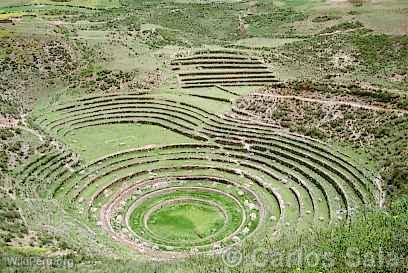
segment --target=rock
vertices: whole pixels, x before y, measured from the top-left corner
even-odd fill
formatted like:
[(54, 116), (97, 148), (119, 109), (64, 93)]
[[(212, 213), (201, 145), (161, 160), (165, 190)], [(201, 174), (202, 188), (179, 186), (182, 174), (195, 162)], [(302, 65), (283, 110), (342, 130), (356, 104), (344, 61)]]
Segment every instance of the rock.
[(240, 242), (241, 240), (238, 236), (234, 236), (233, 235), (232, 240), (236, 242)]
[(253, 209), (257, 210), (257, 208), (256, 204), (252, 203), (248, 203), (248, 207), (251, 211)]
[(246, 235), (247, 234), (248, 234), (250, 230), (249, 229), (248, 227), (245, 227), (242, 232), (242, 234)]

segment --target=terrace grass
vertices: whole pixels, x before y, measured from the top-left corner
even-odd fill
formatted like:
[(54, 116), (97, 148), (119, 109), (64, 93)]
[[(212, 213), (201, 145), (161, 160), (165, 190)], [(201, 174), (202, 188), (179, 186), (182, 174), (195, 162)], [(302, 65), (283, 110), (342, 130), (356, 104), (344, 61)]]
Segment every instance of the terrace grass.
[[(204, 89), (202, 88), (196, 88), (182, 89), (181, 92), (185, 94), (193, 95), (197, 95), (210, 97), (215, 99), (220, 98), (229, 100), (233, 100), (236, 96), (223, 90), (221, 90), (216, 87), (209, 87)], [(226, 88), (224, 88), (228, 90), (230, 89)]]
[(0, 14), (0, 20), (5, 20), (15, 17), (20, 17), (25, 15), (29, 15), (31, 13), (23, 12), (12, 12), (10, 13), (6, 13)]
[(119, 4), (119, 0), (76, 0), (62, 1), (42, 0), (32, 0), (31, 2), (34, 4), (40, 4), (61, 5), (66, 5), (83, 7), (98, 8), (112, 8), (119, 7), (120, 3)]
[(280, 47), (292, 42), (298, 41), (301, 39), (295, 38), (269, 38), (256, 37), (252, 38), (247, 38), (239, 40), (235, 43), (235, 45), (247, 47), (252, 48), (259, 48), (266, 47), (264, 48)]
[(140, 147), (151, 144), (158, 144), (191, 143), (193, 140), (180, 134), (176, 133), (158, 126), (150, 125), (126, 124), (114, 124), (110, 125), (102, 125), (78, 129), (73, 133), (69, 134), (63, 138), (64, 142), (69, 143), (74, 151), (80, 154), (81, 158), (88, 162), (96, 159), (102, 156), (123, 150), (136, 147)]
[[(165, 96), (169, 99), (179, 101), (196, 106), (206, 111), (217, 114), (222, 114), (231, 110), (233, 104), (226, 102), (218, 101), (209, 97), (214, 97), (207, 93), (207, 88), (199, 88), (202, 92), (201, 96), (206, 96), (209, 98), (194, 97), (190, 95), (180, 94), (180, 90), (175, 90), (171, 93), (169, 93)], [(235, 96), (231, 95), (232, 99)], [(220, 98), (220, 96), (217, 97)]]
[(374, 173), (376, 168), (376, 162), (370, 160), (368, 155), (367, 152), (360, 148), (354, 147), (353, 146), (342, 143), (336, 143), (334, 146), (335, 149), (340, 152), (349, 156), (356, 165), (354, 166), (363, 166), (367, 169), (369, 173)]
[(18, 5), (22, 5), (30, 3), (30, 0), (3, 0), (1, 1), (0, 2), (0, 8), (3, 7), (14, 6)]

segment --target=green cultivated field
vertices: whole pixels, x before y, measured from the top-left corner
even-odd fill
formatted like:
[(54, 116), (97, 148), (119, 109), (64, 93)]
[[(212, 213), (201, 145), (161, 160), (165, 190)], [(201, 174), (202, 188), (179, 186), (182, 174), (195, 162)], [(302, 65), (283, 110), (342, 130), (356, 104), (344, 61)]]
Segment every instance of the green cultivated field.
[(208, 234), (222, 226), (224, 220), (222, 216), (219, 212), (210, 206), (190, 204), (182, 204), (171, 207), (165, 208), (153, 214), (150, 221), (148, 224), (151, 230), (156, 234), (172, 238), (176, 240), (193, 240), (208, 236)]
[[(406, 272), (407, 242), (408, 108), (408, 70), (407, 1), (332, 0), (226, 1), (49, 0), (4, 0), (0, 5), (0, 141), (0, 272), (110, 272), (305, 272)], [(315, 264), (306, 259), (284, 263), (266, 255), (272, 253), (289, 257), (299, 252), (319, 256)], [(47, 266), (30, 264), (34, 258), (72, 263)], [(20, 257), (29, 264), (18, 265), (8, 257)], [(366, 265), (369, 253), (375, 255), (373, 265)], [(398, 262), (394, 263), (382, 253), (398, 256)], [(355, 267), (350, 265), (350, 258), (361, 260)]]
[(80, 129), (71, 134), (67, 135), (63, 140), (71, 144), (74, 151), (81, 155), (81, 158), (87, 161), (91, 161), (107, 154), (109, 154), (134, 147), (141, 147), (154, 144), (153, 145), (190, 142), (189, 138), (177, 133), (172, 132), (153, 125), (135, 125), (119, 124), (117, 125), (102, 125), (95, 128), (86, 128)]

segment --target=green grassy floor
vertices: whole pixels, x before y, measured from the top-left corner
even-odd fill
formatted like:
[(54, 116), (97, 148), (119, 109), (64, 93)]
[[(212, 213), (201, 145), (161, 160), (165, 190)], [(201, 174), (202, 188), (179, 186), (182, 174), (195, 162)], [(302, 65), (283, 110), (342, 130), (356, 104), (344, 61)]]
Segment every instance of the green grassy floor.
[(178, 204), (161, 209), (157, 211), (149, 218), (148, 225), (152, 231), (161, 237), (176, 240), (195, 240), (206, 237), (221, 227), (225, 220), (218, 210), (210, 206), (202, 204), (190, 204)]
[(151, 125), (125, 124), (120, 124), (116, 125), (103, 125), (76, 130), (75, 133), (67, 135), (64, 140), (71, 145), (72, 149), (79, 154), (85, 161), (89, 162), (95, 159), (118, 151), (136, 147), (141, 147), (153, 144), (163, 144), (186, 143), (194, 142), (194, 140), (184, 136), (160, 127)]

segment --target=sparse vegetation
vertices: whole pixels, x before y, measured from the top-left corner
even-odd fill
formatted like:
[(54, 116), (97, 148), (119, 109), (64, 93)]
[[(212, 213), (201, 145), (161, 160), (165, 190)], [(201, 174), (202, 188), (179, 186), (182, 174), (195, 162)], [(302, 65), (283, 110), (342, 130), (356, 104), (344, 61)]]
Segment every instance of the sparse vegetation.
[[(403, 19), (408, 6), (402, 1), (310, 1), (300, 0), (268, 1), (224, 1), (38, 0), (3, 0), (0, 5), (0, 271), (5, 272), (362, 272), (405, 272), (407, 267), (408, 119), (407, 75), (408, 41)], [(298, 253), (306, 257), (317, 255), (318, 262), (303, 259), (290, 258)], [(283, 265), (270, 253), (290, 257)]]

